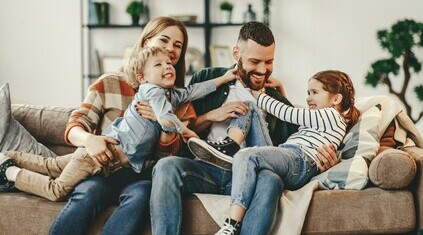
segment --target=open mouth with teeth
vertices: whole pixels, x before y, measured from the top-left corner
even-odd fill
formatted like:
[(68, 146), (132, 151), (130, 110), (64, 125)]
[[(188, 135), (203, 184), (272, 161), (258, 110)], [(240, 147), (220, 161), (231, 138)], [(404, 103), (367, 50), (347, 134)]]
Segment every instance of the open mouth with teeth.
[(316, 109), (317, 106), (314, 104), (308, 104), (310, 110), (311, 109)]
[(170, 73), (165, 73), (163, 76), (164, 79), (173, 79), (174, 78), (174, 74), (169, 72)]

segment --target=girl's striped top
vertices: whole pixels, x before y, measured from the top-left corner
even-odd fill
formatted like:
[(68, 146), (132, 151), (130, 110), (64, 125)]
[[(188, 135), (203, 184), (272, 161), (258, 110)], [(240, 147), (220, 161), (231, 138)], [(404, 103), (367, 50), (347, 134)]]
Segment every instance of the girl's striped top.
[(300, 145), (303, 149), (305, 153), (315, 161), (318, 162), (316, 155), (316, 150), (323, 145), (333, 144), (336, 150), (341, 143), (345, 135), (347, 125), (338, 111), (334, 108), (327, 108), (312, 110), (305, 108), (295, 108), (278, 101), (265, 94), (260, 94), (257, 100), (257, 105), (271, 114), (284, 121), (299, 125), (300, 126), (297, 132), (291, 135), (285, 143)]

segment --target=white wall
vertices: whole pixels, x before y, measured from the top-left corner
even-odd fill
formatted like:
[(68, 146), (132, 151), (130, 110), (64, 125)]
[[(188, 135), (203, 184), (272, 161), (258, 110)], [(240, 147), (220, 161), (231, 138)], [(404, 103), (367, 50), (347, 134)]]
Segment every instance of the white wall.
[[(376, 37), (377, 30), (387, 28), (400, 19), (410, 18), (423, 23), (423, 0), (373, 0), (369, 1), (359, 0), (274, 0), (271, 7), (271, 27), (274, 32), (277, 42), (274, 76), (282, 80), (290, 98), (296, 104), (305, 105), (307, 79), (317, 71), (325, 69), (338, 69), (347, 72), (354, 81), (358, 97), (376, 94), (389, 94), (384, 86), (375, 89), (364, 84), (364, 77), (372, 62), (388, 56), (379, 46)], [(0, 49), (0, 84), (10, 82), (13, 98), (37, 104), (76, 106), (81, 100), (81, 20), (80, 1), (70, 0), (55, 1), (51, 0), (19, 0), (11, 1), (1, 0), (0, 15), (1, 34)], [(179, 14), (196, 14), (200, 23), (203, 19), (203, 0), (150, 0), (152, 16)], [(140, 32), (131, 28), (116, 31), (102, 30), (96, 32), (94, 37), (107, 38), (99, 47), (109, 56), (119, 55), (124, 47), (133, 44)], [(262, 2), (257, 0), (232, 0), (235, 4), (233, 22), (240, 22), (249, 2), (261, 20)], [(232, 46), (236, 40), (238, 28), (221, 28), (213, 30), (213, 43)], [(108, 0), (111, 4), (110, 21), (114, 23), (130, 23), (130, 18), (124, 11), (127, 1), (117, 0)], [(189, 28), (190, 46), (198, 47), (204, 53), (202, 30)], [(411, 89), (406, 95), (417, 111), (423, 104), (419, 103)], [(220, 1), (212, 0), (212, 20), (219, 20), (219, 11), (215, 11)], [(422, 84), (423, 72), (418, 76), (413, 75), (411, 87), (419, 80)], [(423, 133), (423, 120), (418, 123), (419, 130)], [(423, 53), (421, 49), (416, 55), (423, 61)]]
[(19, 0), (13, 1), (1, 0), (0, 15), (1, 38), (0, 43), (0, 85), (9, 82), (12, 98), (35, 104), (41, 104), (75, 106), (81, 101), (81, 54), (80, 6), (79, 1), (69, 0), (56, 1), (52, 0)]

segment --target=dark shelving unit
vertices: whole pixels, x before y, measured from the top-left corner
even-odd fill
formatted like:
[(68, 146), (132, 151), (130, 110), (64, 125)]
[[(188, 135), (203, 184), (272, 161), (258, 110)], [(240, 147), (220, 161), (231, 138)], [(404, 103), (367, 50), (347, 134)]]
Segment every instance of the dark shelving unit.
[[(211, 43), (212, 29), (218, 27), (227, 27), (240, 26), (244, 23), (212, 23), (210, 20), (210, 0), (204, 0), (204, 14), (205, 18), (203, 23), (184, 23), (185, 26), (189, 28), (204, 28), (204, 47), (205, 51), (204, 58), (204, 63), (207, 68), (211, 65), (210, 50), (209, 48)], [(92, 50), (90, 31), (98, 29), (129, 29), (127, 28), (142, 29), (146, 24), (131, 25), (133, 24), (115, 24), (99, 25), (85, 24), (81, 26), (83, 31), (82, 35), (84, 35), (84, 29), (87, 29), (88, 39), (87, 52), (88, 69), (84, 71), (88, 71), (88, 74), (83, 74), (83, 79), (90, 79), (89, 83), (98, 78), (101, 74), (91, 74), (92, 69), (90, 66)], [(84, 52), (82, 52), (83, 56), (84, 58)], [(84, 48), (84, 46), (81, 47)]]

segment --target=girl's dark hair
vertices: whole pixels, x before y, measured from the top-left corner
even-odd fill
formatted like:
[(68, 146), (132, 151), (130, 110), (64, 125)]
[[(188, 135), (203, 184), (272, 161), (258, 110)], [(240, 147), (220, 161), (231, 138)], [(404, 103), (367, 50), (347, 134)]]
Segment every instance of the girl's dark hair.
[(341, 94), (343, 98), (339, 106), (341, 115), (344, 117), (347, 122), (347, 131), (357, 122), (360, 115), (359, 110), (355, 106), (355, 90), (351, 80), (349, 76), (345, 73), (340, 71), (334, 70), (327, 70), (316, 73), (311, 79), (315, 79), (323, 84), (323, 89), (327, 91), (332, 94)]

